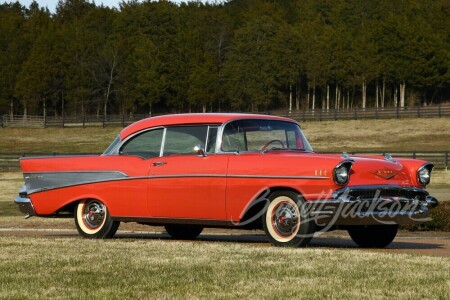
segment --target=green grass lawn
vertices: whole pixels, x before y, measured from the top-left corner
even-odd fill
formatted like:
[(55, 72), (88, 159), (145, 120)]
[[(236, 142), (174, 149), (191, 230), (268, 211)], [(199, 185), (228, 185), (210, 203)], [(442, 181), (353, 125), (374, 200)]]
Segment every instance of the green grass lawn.
[(0, 153), (16, 153), (20, 154), (37, 153), (43, 153), (47, 154), (54, 153), (102, 153), (118, 134), (122, 128), (116, 127), (109, 127), (105, 128), (97, 127), (88, 127), (86, 128), (47, 128), (43, 129), (5, 128), (0, 128)]
[(395, 299), (450, 299), (450, 258), (430, 257), (380, 253), (353, 250), (301, 249), (291, 249), (222, 243), (189, 242), (115, 239), (111, 240), (93, 240), (58, 238), (22, 238), (0, 237), (0, 298), (30, 299), (37, 298), (98, 298), (119, 299), (160, 298), (253, 298), (344, 299)]

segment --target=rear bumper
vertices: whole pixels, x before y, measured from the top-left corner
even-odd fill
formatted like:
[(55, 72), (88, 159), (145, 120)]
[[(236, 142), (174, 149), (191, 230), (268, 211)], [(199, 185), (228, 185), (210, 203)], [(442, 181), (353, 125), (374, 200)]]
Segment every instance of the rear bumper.
[(425, 190), (414, 188), (376, 186), (374, 187), (361, 187), (344, 189), (333, 194), (332, 199), (306, 202), (308, 215), (315, 220), (315, 223), (320, 226), (349, 225), (368, 225), (391, 224), (408, 225), (424, 223), (430, 220), (430, 210), (438, 205), (438, 200), (434, 197), (430, 196)]
[(16, 197), (14, 201), (18, 206), (20, 211), (26, 215), (26, 218), (37, 215), (35, 211), (34, 207), (30, 198), (27, 197), (26, 190), (25, 186), (22, 186), (19, 192), (19, 196)]

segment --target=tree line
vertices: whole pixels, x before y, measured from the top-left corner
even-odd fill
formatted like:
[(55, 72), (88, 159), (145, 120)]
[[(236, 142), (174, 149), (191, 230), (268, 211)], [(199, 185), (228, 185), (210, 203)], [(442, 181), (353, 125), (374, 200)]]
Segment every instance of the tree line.
[(0, 114), (89, 115), (214, 111), (262, 111), (278, 109), (338, 109), (416, 105), (442, 103), (450, 98), (450, 0), (423, 1), (419, 0), (234, 0), (206, 4), (195, 2), (178, 4), (167, 1), (123, 1), (117, 10), (83, 0), (60, 0), (54, 13), (34, 2), (27, 8), (18, 2), (0, 4)]

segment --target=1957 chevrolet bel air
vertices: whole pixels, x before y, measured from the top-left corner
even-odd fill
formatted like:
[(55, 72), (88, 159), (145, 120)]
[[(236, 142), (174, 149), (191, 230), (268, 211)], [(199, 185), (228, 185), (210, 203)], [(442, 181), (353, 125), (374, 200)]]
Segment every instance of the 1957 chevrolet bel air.
[(366, 157), (343, 155), (329, 155), (314, 153), (297, 122), (287, 118), (263, 115), (241, 114), (183, 114), (147, 118), (125, 128), (101, 156), (78, 156), (22, 158), (20, 162), (24, 175), (25, 183), (15, 201), (26, 216), (55, 217), (73, 216), (79, 234), (88, 238), (109, 238), (114, 236), (121, 222), (135, 222), (152, 225), (164, 225), (167, 232), (174, 238), (192, 239), (198, 236), (204, 227), (263, 228), (271, 243), (280, 246), (306, 246), (316, 231), (347, 229), (354, 242), (363, 247), (386, 247), (396, 236), (399, 224), (426, 222), (431, 209), (439, 202), (426, 191), (433, 165), (425, 161), (389, 157)]

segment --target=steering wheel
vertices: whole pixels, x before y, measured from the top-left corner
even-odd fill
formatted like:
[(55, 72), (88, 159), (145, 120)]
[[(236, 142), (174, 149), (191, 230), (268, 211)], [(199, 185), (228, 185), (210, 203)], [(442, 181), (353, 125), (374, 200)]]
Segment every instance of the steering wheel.
[(261, 149), (262, 150), (266, 150), (270, 144), (275, 143), (275, 142), (280, 144), (282, 149), (283, 147), (284, 149), (284, 143), (280, 140), (279, 140), (275, 139), (277, 140), (272, 140), (266, 143)]

